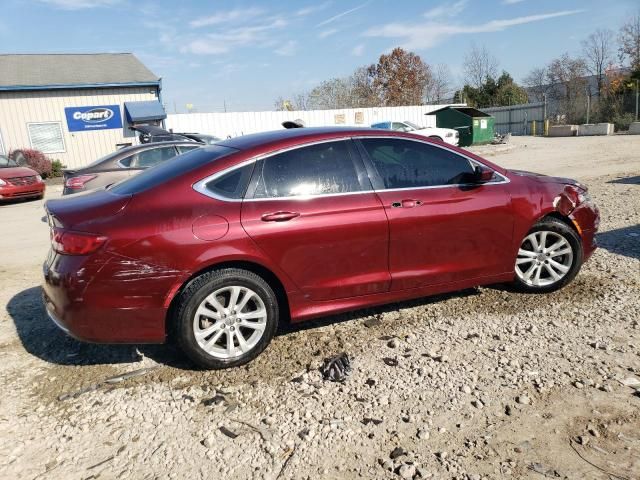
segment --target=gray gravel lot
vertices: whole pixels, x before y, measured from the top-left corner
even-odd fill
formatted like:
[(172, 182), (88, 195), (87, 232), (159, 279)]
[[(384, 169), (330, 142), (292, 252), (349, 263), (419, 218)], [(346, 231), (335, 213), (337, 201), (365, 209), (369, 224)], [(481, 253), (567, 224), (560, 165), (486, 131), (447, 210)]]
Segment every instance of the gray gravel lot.
[[(41, 265), (48, 247), (48, 227), (41, 221), (42, 201), (0, 206), (0, 366), (0, 478), (90, 479), (141, 478), (330, 478), (460, 478), (640, 478), (640, 398), (632, 386), (640, 381), (640, 135), (602, 138), (514, 138), (510, 148), (483, 147), (477, 150), (503, 166), (573, 177), (587, 184), (602, 213), (600, 247), (572, 284), (557, 293), (541, 296), (514, 293), (503, 287), (481, 288), (351, 313), (284, 330), (261, 357), (243, 368), (217, 372), (196, 371), (170, 346), (110, 346), (82, 344), (63, 335), (45, 317), (39, 296)], [(318, 370), (324, 357), (348, 351), (354, 370), (344, 384), (324, 382)], [(105, 384), (105, 378), (146, 367), (157, 367), (146, 374)], [(58, 400), (58, 396), (84, 388), (90, 390), (76, 398)], [(59, 195), (59, 187), (53, 187), (47, 195)]]

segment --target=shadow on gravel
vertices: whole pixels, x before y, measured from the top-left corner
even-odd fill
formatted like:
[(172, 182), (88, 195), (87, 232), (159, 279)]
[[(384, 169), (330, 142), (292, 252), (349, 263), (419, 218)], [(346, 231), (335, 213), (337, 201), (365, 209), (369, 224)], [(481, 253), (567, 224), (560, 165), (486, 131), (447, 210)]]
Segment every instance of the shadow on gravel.
[(640, 259), (640, 224), (636, 225), (603, 232), (597, 234), (597, 240), (599, 247), (608, 250), (609, 252), (633, 258)]
[(620, 178), (606, 182), (606, 183), (613, 184), (629, 184), (640, 185), (640, 175), (636, 175), (638, 176), (626, 177)]
[(287, 324), (281, 325), (277, 334), (279, 336), (286, 335), (302, 331), (355, 320), (363, 317), (380, 315), (401, 309), (414, 308), (444, 301), (448, 299), (465, 297), (469, 297), (481, 294), (478, 289), (471, 288), (444, 294), (431, 296), (400, 302), (382, 305), (378, 307), (372, 307), (306, 321), (299, 323)]
[[(138, 351), (158, 363), (178, 369), (194, 371), (198, 369), (183, 356), (174, 345), (114, 345), (92, 344), (78, 341), (63, 333), (47, 316), (41, 298), (41, 287), (32, 287), (17, 294), (8, 301), (7, 309), (15, 324), (19, 338), (26, 351), (44, 361), (54, 364), (66, 366), (81, 366), (107, 364), (115, 365), (136, 362), (139, 358)], [(460, 291), (349, 312), (294, 324), (281, 325), (276, 335), (285, 336), (298, 332), (359, 319), (363, 317), (380, 315), (397, 310), (422, 306), (443, 301), (451, 298), (468, 297), (479, 294), (478, 289), (468, 289)]]
[(105, 345), (80, 342), (68, 336), (56, 327), (46, 314), (41, 297), (41, 287), (32, 287), (17, 294), (8, 301), (7, 309), (15, 324), (19, 338), (26, 351), (44, 361), (59, 365), (82, 365), (115, 364), (136, 362), (140, 359), (137, 350), (143, 355), (150, 358), (159, 363), (182, 369), (189, 369), (193, 368), (183, 356), (179, 354), (173, 346), (161, 345)]

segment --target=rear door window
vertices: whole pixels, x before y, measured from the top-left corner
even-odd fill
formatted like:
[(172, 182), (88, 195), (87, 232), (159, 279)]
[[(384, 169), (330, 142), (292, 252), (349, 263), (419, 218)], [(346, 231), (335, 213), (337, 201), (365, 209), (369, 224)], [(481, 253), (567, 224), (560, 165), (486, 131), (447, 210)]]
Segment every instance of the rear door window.
[(336, 194), (363, 191), (355, 165), (345, 141), (338, 141), (318, 144), (299, 148), (266, 158), (256, 167), (258, 176), (254, 198), (276, 198)]
[(386, 189), (415, 188), (469, 183), (474, 173), (473, 167), (468, 159), (450, 150), (420, 142), (388, 138), (369, 138), (360, 140), (375, 167)]
[(180, 154), (182, 154), (197, 148), (200, 148), (201, 145), (181, 145), (177, 146), (177, 148)]

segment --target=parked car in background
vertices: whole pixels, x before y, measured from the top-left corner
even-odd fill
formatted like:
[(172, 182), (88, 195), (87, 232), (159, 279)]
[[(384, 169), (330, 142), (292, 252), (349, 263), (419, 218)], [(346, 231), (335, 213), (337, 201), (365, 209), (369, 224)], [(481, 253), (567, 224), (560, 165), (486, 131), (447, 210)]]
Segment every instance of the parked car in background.
[(18, 165), (16, 161), (0, 154), (0, 201), (23, 198), (43, 198), (45, 191), (45, 183), (39, 174), (30, 168)]
[(92, 342), (163, 342), (172, 334), (192, 361), (208, 369), (244, 365), (265, 349), (275, 333), (279, 322), (297, 322), (315, 317), (487, 284), (511, 282), (519, 289), (534, 293), (552, 292), (570, 283), (594, 250), (599, 214), (583, 186), (572, 180), (504, 169), (474, 154), (412, 134), (371, 129), (335, 128), (300, 128), (242, 136), (189, 152), (118, 184), (82, 196), (50, 200), (45, 205), (51, 230), (52, 247), (44, 268), (44, 300), (48, 314), (59, 327), (75, 337)]
[(444, 142), (458, 147), (459, 139), (459, 132), (454, 129), (431, 127), (422, 127), (410, 121), (404, 121), (400, 122), (396, 121), (387, 121), (376, 123), (371, 125), (372, 128), (391, 130), (419, 135)]
[(129, 128), (138, 132), (139, 134), (139, 139), (141, 143), (146, 143), (170, 141), (189, 140), (205, 144), (214, 144), (222, 139), (213, 135), (197, 133), (178, 133), (166, 130), (160, 127), (149, 125), (138, 125)]
[(124, 148), (99, 159), (84, 168), (71, 170), (63, 170), (63, 176), (64, 184), (63, 195), (67, 195), (106, 186), (137, 174), (148, 168), (156, 165), (188, 151), (202, 147), (202, 144), (191, 141), (184, 140), (177, 142), (164, 142), (143, 144)]
[(175, 133), (175, 135), (179, 135), (186, 138), (209, 145), (212, 145), (221, 141), (222, 138), (212, 135), (196, 133)]

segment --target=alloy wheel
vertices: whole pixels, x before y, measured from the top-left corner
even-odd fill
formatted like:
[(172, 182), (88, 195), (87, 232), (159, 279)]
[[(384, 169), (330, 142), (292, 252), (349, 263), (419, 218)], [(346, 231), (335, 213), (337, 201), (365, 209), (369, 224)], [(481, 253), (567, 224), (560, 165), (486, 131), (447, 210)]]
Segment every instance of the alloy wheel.
[(256, 292), (244, 286), (233, 285), (221, 288), (208, 295), (199, 305), (193, 319), (193, 330), (195, 338), (200, 348), (213, 357), (220, 359), (230, 359), (238, 357), (250, 351), (257, 345), (264, 333), (267, 323), (267, 312), (264, 302)]
[(544, 230), (533, 232), (524, 238), (518, 252), (515, 268), (518, 278), (528, 285), (538, 287), (548, 286), (560, 281), (566, 276), (571, 269), (574, 259), (574, 252), (568, 240), (559, 233)]

